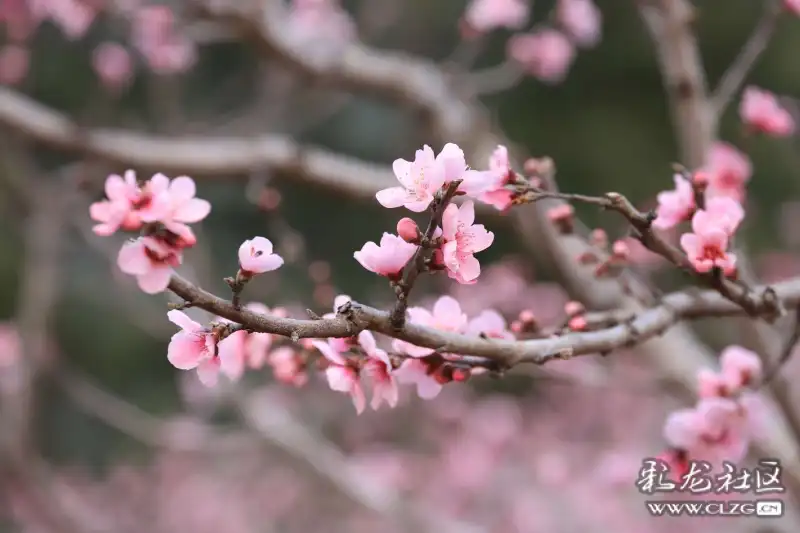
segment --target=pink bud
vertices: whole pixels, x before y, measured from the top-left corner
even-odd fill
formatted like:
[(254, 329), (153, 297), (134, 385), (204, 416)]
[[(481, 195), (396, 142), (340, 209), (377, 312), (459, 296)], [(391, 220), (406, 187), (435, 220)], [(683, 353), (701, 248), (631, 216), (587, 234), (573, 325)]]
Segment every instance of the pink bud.
[(521, 311), (519, 315), (519, 320), (524, 323), (535, 323), (535, 316), (532, 310), (528, 309), (524, 309), (526, 310)]
[(465, 382), (469, 379), (470, 375), (470, 369), (465, 369), (457, 368), (453, 370), (452, 377), (453, 381), (458, 382)]
[(704, 186), (708, 184), (710, 180), (709, 173), (704, 171), (696, 171), (692, 176), (692, 183), (697, 186)]
[(588, 325), (588, 322), (585, 317), (581, 316), (576, 316), (569, 320), (568, 325), (569, 328), (574, 331), (582, 331), (586, 329)]
[(419, 241), (421, 236), (420, 231), (415, 221), (407, 217), (403, 217), (397, 224), (397, 231), (399, 236), (405, 241), (412, 244), (417, 244)]
[(627, 260), (630, 255), (630, 248), (627, 243), (621, 240), (618, 240), (613, 243), (612, 252), (615, 258), (622, 260)]
[(601, 249), (605, 249), (608, 245), (609, 240), (606, 232), (602, 229), (599, 228), (592, 231), (590, 235), (590, 241), (592, 245), (596, 247)]
[(547, 214), (548, 218), (554, 223), (561, 233), (567, 234), (572, 232), (574, 228), (573, 220), (574, 208), (569, 204), (563, 204), (549, 210)]
[(565, 304), (565, 310), (566, 314), (570, 317), (574, 317), (581, 314), (585, 313), (585, 308), (583, 304), (579, 302), (575, 301), (570, 301)]

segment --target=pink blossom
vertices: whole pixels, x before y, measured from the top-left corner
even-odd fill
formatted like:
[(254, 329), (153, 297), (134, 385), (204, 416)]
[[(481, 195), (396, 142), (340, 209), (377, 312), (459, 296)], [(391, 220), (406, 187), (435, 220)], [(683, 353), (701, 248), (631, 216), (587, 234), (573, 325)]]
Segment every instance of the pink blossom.
[(77, 0), (51, 0), (43, 4), (49, 18), (60, 27), (64, 34), (70, 39), (75, 40), (80, 38), (87, 32), (95, 17), (96, 12), (93, 6), (88, 2)]
[(19, 333), (15, 326), (9, 323), (0, 323), (0, 370), (14, 366), (19, 360), (21, 355), (22, 349)]
[(570, 40), (559, 31), (551, 29), (543, 29), (535, 33), (514, 35), (508, 42), (508, 55), (517, 62), (531, 75), (546, 83), (555, 84), (563, 81), (575, 57), (575, 50)]
[(182, 72), (191, 67), (196, 60), (196, 53), (194, 43), (176, 33), (173, 11), (167, 6), (150, 5), (139, 8), (134, 16), (131, 32), (133, 44), (137, 47), (156, 74), (170, 74)]
[(423, 399), (433, 399), (441, 392), (442, 386), (430, 373), (428, 367), (423, 360), (416, 359), (406, 359), (394, 373), (398, 381), (403, 384), (410, 384), (416, 386), (418, 396)]
[(490, 156), (488, 173), (490, 177), (488, 180), (488, 185), (485, 190), (475, 197), (480, 201), (486, 203), (502, 211), (511, 207), (513, 200), (513, 192), (505, 187), (509, 183), (514, 180), (515, 176), (511, 167), (507, 147), (499, 145)]
[(102, 236), (109, 236), (121, 228), (125, 230), (136, 231), (141, 227), (141, 220), (134, 212), (139, 204), (143, 201), (143, 194), (137, 183), (134, 170), (127, 170), (123, 177), (113, 174), (106, 179), (105, 186), (105, 192), (108, 199), (100, 202), (93, 203), (90, 207), (90, 215), (92, 219), (101, 223), (92, 228), (96, 234)]
[(762, 374), (762, 362), (756, 353), (739, 346), (729, 346), (722, 352), (721, 357), (722, 376), (730, 390), (735, 392), (744, 387), (755, 384), (760, 378)]
[(362, 413), (366, 405), (366, 397), (361, 383), (358, 369), (348, 362), (331, 342), (313, 341), (312, 343), (313, 347), (320, 351), (324, 357), (328, 360), (329, 364), (326, 370), (326, 375), (329, 385), (332, 390), (349, 394), (352, 398), (353, 403), (358, 414)]
[(372, 378), (373, 388), (373, 395), (371, 406), (373, 410), (377, 410), (384, 401), (391, 407), (396, 407), (398, 400), (398, 391), (397, 382), (393, 374), (393, 367), (388, 355), (384, 350), (378, 348), (374, 337), (370, 331), (362, 331), (358, 336), (358, 342), (368, 357), (363, 369)]
[(526, 0), (472, 0), (465, 12), (464, 19), (471, 28), (482, 33), (498, 28), (519, 29), (523, 27), (527, 21), (530, 13), (530, 6)]
[(785, 8), (791, 12), (796, 15), (800, 15), (800, 0), (783, 0), (783, 4)]
[[(169, 219), (173, 208), (170, 196), (170, 180), (162, 174), (156, 174), (141, 187), (137, 183), (135, 171), (129, 170), (124, 173), (124, 178), (118, 175), (110, 175), (105, 182), (105, 191), (108, 199), (90, 205), (90, 217), (100, 223), (93, 228), (94, 233), (103, 236), (109, 236), (119, 229), (127, 231), (138, 231), (144, 222), (156, 222)], [(168, 229), (181, 236), (186, 241), (193, 241), (193, 235), (187, 226), (172, 223)], [(203, 207), (204, 200), (198, 200), (199, 204), (189, 204), (189, 208)]]
[(676, 411), (669, 416), (664, 427), (665, 438), (673, 446), (687, 451), (693, 459), (710, 461), (717, 466), (723, 460), (738, 462), (744, 458), (748, 449), (750, 437), (748, 430), (747, 413), (734, 401), (723, 398), (707, 398), (701, 400), (695, 408)]
[(300, 355), (290, 346), (281, 346), (272, 351), (268, 357), (268, 361), (271, 368), (276, 379), (284, 383), (299, 387), (305, 385), (308, 380), (304, 362)]
[(720, 374), (708, 369), (701, 369), (698, 373), (698, 396), (701, 398), (726, 397), (729, 393), (725, 380)]
[(116, 43), (108, 42), (100, 45), (94, 50), (92, 58), (94, 68), (103, 84), (113, 91), (118, 91), (128, 85), (132, 79), (133, 65), (130, 54), (126, 48)]
[(557, 10), (557, 19), (563, 29), (574, 41), (577, 45), (589, 48), (597, 45), (601, 36), (602, 13), (592, 0), (559, 0)]
[(356, 26), (351, 16), (341, 6), (339, 0), (293, 0), (286, 20), (287, 34), (289, 39), (294, 47), (309, 54), (313, 55), (316, 60), (324, 64), (339, 58), (356, 36)]
[(492, 338), (511, 340), (515, 338), (512, 332), (508, 330), (507, 322), (497, 311), (490, 309), (486, 309), (469, 321), (466, 327), (466, 333), (474, 335), (481, 335)]
[[(413, 307), (408, 309), (409, 322), (416, 324), (450, 332), (461, 333), (465, 332), (468, 322), (468, 316), (462, 311), (459, 302), (450, 296), (441, 296), (433, 306), (432, 312), (420, 307)], [(395, 339), (393, 343), (393, 348), (398, 351), (414, 357), (422, 357), (432, 354), (435, 350), (430, 348), (418, 347), (407, 342)]]
[(388, 233), (384, 233), (378, 246), (373, 242), (367, 242), (360, 251), (354, 252), (354, 258), (366, 269), (380, 275), (395, 278), (400, 274), (405, 266), (416, 252), (418, 246), (407, 242), (400, 237)]
[(125, 243), (118, 254), (117, 264), (121, 271), (127, 274), (136, 276), (138, 285), (143, 292), (150, 294), (162, 293), (168, 287), (172, 273), (172, 268), (181, 264), (182, 260), (182, 255), (180, 251), (153, 237), (143, 237)]
[(735, 270), (736, 259), (735, 255), (727, 252), (729, 237), (724, 222), (700, 210), (692, 218), (692, 227), (693, 233), (687, 233), (681, 236), (680, 243), (687, 255), (690, 262), (697, 272), (704, 273), (711, 271), (715, 267), (720, 268), (727, 275), (731, 275)]
[(244, 241), (240, 246), (238, 253), (238, 257), (241, 271), (246, 277), (275, 270), (281, 267), (284, 263), (283, 258), (278, 255), (273, 253), (273, 246), (270, 240), (263, 237), (254, 237), (253, 239)]
[(751, 86), (746, 88), (743, 94), (739, 110), (741, 118), (745, 125), (756, 131), (775, 136), (783, 137), (793, 134), (795, 127), (794, 120), (791, 114), (779, 104), (775, 95), (768, 91)]
[(16, 85), (22, 82), (25, 78), (29, 69), (30, 57), (30, 53), (27, 48), (17, 45), (11, 44), (0, 48), (0, 84), (7, 85)]
[(155, 174), (150, 182), (158, 180), (157, 191), (154, 195), (151, 206), (139, 215), (143, 222), (160, 222), (171, 232), (177, 235), (184, 236), (191, 235), (191, 231), (187, 224), (199, 222), (210, 214), (211, 206), (208, 201), (196, 198), (196, 186), (194, 180), (187, 176), (180, 176), (170, 180), (167, 190), (163, 189), (167, 179), (163, 174)]
[[(272, 334), (260, 332), (254, 332), (249, 334), (246, 341), (244, 350), (246, 363), (249, 368), (256, 369), (261, 369), (268, 360), (268, 355), (273, 343), (274, 339)], [(266, 306), (259, 303), (253, 302), (246, 305), (245, 308), (255, 313), (263, 315), (271, 315), (281, 317), (287, 317), (286, 309), (276, 308), (271, 310)]]
[(708, 227), (714, 226), (724, 231), (727, 235), (732, 236), (736, 231), (744, 218), (744, 210), (739, 202), (729, 197), (722, 196), (707, 199), (704, 209), (697, 212), (695, 216), (703, 220), (698, 223)]
[(456, 180), (464, 180), (458, 189), (468, 195), (485, 187), (483, 172), (468, 171), (463, 151), (455, 144), (447, 143), (438, 155), (434, 156), (433, 150), (427, 145), (416, 151), (415, 160), (411, 162), (398, 158), (393, 164), (393, 171), (402, 185), (381, 190), (376, 195), (378, 202), (385, 207), (392, 208), (403, 206), (414, 212), (421, 212), (427, 209), (436, 194), (445, 185)]
[(232, 379), (237, 379), (240, 375), (237, 362), (237, 351), (240, 347), (243, 336), (247, 333), (243, 331), (230, 335), (218, 343), (218, 337), (215, 332), (190, 319), (183, 311), (173, 310), (167, 313), (169, 320), (181, 328), (179, 332), (173, 335), (168, 348), (168, 360), (172, 365), (181, 370), (187, 370), (196, 369), (201, 382), (207, 386), (214, 386), (218, 380), (220, 370)]
[(460, 207), (454, 204), (448, 205), (442, 217), (442, 237), (444, 241), (442, 248), (444, 263), (446, 265), (449, 277), (455, 279), (460, 283), (468, 284), (476, 281), (480, 274), (480, 264), (473, 254), (487, 249), (492, 243), (494, 239), (494, 234), (486, 230), (483, 225), (474, 225), (475, 214), (473, 202), (467, 201)]
[(656, 219), (653, 222), (653, 226), (660, 229), (669, 229), (684, 221), (689, 219), (695, 208), (695, 196), (693, 186), (689, 181), (679, 174), (675, 174), (673, 178), (675, 185), (675, 189), (670, 191), (662, 191), (657, 196), (658, 203)]
[(744, 197), (745, 186), (752, 174), (752, 165), (748, 157), (731, 145), (723, 142), (716, 142), (712, 146), (708, 155), (706, 165), (702, 170), (706, 174), (708, 181), (707, 197), (729, 196), (739, 201)]

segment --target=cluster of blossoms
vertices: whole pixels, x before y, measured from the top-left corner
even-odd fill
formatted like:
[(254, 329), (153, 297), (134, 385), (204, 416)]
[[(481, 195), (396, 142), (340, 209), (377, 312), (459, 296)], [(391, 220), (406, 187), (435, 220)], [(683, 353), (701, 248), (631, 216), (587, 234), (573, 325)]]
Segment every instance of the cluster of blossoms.
[(10, 43), (0, 49), (0, 82), (7, 84), (16, 84), (23, 81), (28, 72), (30, 53), (26, 44), (39, 25), (46, 21), (50, 21), (60, 28), (64, 36), (71, 41), (84, 38), (95, 20), (101, 19), (101, 13), (128, 21), (131, 49), (113, 41), (102, 42), (95, 47), (92, 57), (92, 64), (100, 81), (112, 91), (120, 91), (132, 82), (137, 56), (143, 64), (157, 74), (172, 74), (184, 72), (193, 66), (196, 60), (196, 44), (179, 30), (172, 7), (162, 5), (149, 5), (139, 1), (119, 2), (109, 5), (105, 3), (82, 0), (11, 0), (0, 4), (0, 23), (4, 23)]
[[(431, 399), (437, 396), (445, 383), (466, 381), (475, 370), (459, 366), (458, 362), (461, 357), (456, 354), (439, 353), (432, 349), (421, 347), (396, 339), (392, 341), (390, 353), (380, 348), (373, 334), (367, 331), (363, 331), (355, 337), (344, 339), (315, 340), (308, 343), (321, 353), (327, 361), (326, 375), (330, 388), (350, 395), (358, 413), (362, 412), (367, 404), (362, 379), (363, 375), (371, 379), (373, 392), (371, 407), (377, 410), (383, 402), (394, 408), (398, 401), (398, 384), (414, 385), (420, 398)], [(408, 308), (409, 322), (445, 331), (479, 337), (514, 339), (514, 334), (510, 331), (504, 318), (495, 310), (485, 310), (471, 319), (463, 312), (457, 300), (449, 296), (444, 296), (438, 299), (431, 310), (420, 307)], [(350, 299), (346, 296), (339, 296), (333, 307), (338, 308)], [(350, 353), (361, 357), (348, 357)]]
[[(576, 47), (591, 48), (599, 43), (602, 31), (602, 13), (592, 0), (559, 0), (552, 18), (555, 22), (554, 26), (543, 25), (528, 33), (520, 33), (512, 36), (508, 43), (508, 56), (529, 74), (546, 83), (558, 83), (564, 79), (576, 56)], [(480, 35), (497, 28), (507, 28), (513, 30), (521, 30), (526, 24), (530, 16), (530, 3), (525, 0), (472, 0), (464, 15), (464, 31), (467, 36)]]
[(105, 185), (107, 199), (90, 205), (90, 217), (98, 223), (93, 229), (98, 236), (110, 236), (119, 230), (131, 232), (141, 232), (142, 236), (123, 245), (118, 256), (118, 266), (125, 273), (136, 276), (140, 288), (145, 292), (151, 294), (162, 292), (167, 288), (173, 267), (182, 264), (183, 250), (196, 245), (196, 237), (188, 224), (202, 221), (209, 213), (212, 206), (205, 200), (195, 198), (196, 186), (191, 178), (183, 176), (171, 180), (163, 174), (157, 174), (145, 183), (137, 183), (135, 171), (129, 170), (123, 176), (112, 175), (107, 178)]
[(666, 420), (664, 430), (665, 439), (673, 447), (664, 456), (674, 474), (681, 476), (685, 474), (690, 461), (707, 461), (718, 468), (723, 461), (738, 462), (744, 459), (755, 431), (756, 411), (758, 407), (758, 399), (753, 389), (758, 386), (762, 376), (762, 362), (755, 353), (738, 346), (730, 346), (721, 353), (721, 372), (717, 373), (707, 369), (700, 372), (698, 391), (699, 401), (695, 407), (674, 412)]
[[(402, 218), (397, 225), (398, 236), (385, 233), (379, 245), (369, 242), (353, 255), (365, 269), (398, 281), (405, 266), (422, 246), (434, 247), (432, 269), (446, 270), (450, 277), (464, 284), (475, 283), (480, 273), (480, 265), (474, 254), (489, 248), (495, 236), (482, 225), (475, 225), (474, 202), (468, 201), (460, 207), (452, 203), (445, 208), (441, 218), (441, 227), (437, 227), (432, 235), (423, 236), (414, 221), (409, 218)], [(490, 170), (482, 172), (468, 169), (463, 151), (453, 143), (446, 145), (437, 156), (428, 145), (417, 151), (414, 162), (399, 159), (394, 162), (393, 169), (401, 185), (379, 191), (376, 196), (380, 204), (387, 208), (405, 207), (414, 212), (421, 212), (429, 208), (435, 197), (456, 181), (460, 181), (457, 192), (480, 199), (492, 194), (506, 197), (498, 204), (503, 208), (510, 206), (513, 193), (504, 188), (513, 172), (509, 168), (506, 147), (498, 147), (490, 162)], [(433, 241), (423, 243), (423, 238)]]
[[(692, 231), (681, 236), (680, 243), (696, 271), (705, 273), (717, 268), (728, 276), (734, 276), (736, 271), (736, 256), (728, 251), (732, 239), (744, 216), (742, 204), (746, 197), (745, 188), (752, 174), (752, 165), (747, 156), (728, 143), (718, 142), (711, 147), (705, 166), (690, 175), (678, 174), (674, 175), (675, 189), (657, 194), (658, 205), (653, 226), (663, 230), (670, 229), (686, 221), (691, 221)], [(778, 137), (790, 135), (794, 132), (795, 124), (792, 115), (780, 105), (776, 96), (768, 91), (749, 86), (743, 93), (739, 111), (743, 123), (750, 131)]]

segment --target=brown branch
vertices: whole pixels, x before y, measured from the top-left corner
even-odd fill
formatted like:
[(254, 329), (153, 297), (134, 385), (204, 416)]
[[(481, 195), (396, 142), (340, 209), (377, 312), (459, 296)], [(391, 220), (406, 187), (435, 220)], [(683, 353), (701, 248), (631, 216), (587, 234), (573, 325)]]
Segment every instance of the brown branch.
[(279, 135), (263, 135), (250, 138), (222, 137), (180, 137), (153, 135), (112, 128), (82, 129), (66, 116), (6, 87), (0, 87), (0, 123), (24, 135), (53, 147), (71, 151), (130, 167), (151, 169), (173, 174), (183, 173), (199, 176), (246, 174), (258, 169), (268, 168), (298, 176), (310, 182), (361, 197), (371, 197), (379, 190), (397, 183), (390, 168), (344, 156), (319, 148), (300, 146), (290, 138)]
[(775, 31), (779, 19), (784, 9), (781, 0), (772, 0), (764, 3), (764, 13), (747, 41), (737, 57), (723, 75), (711, 98), (711, 105), (716, 116), (720, 116), (726, 108), (744, 82), (746, 77), (767, 47)]
[(420, 240), (419, 246), (414, 255), (405, 267), (401, 279), (394, 284), (397, 301), (391, 313), (391, 323), (396, 330), (401, 330), (405, 323), (406, 313), (408, 306), (408, 298), (419, 275), (429, 269), (429, 263), (433, 255), (434, 249), (432, 243), (436, 231), (441, 225), (444, 212), (455, 195), (462, 180), (457, 180), (450, 183), (446, 190), (438, 191), (430, 207), (431, 217), (427, 228)]
[[(559, 337), (522, 341), (512, 341), (466, 336), (408, 323), (399, 331), (393, 327), (389, 313), (354, 302), (334, 319), (302, 320), (257, 314), (244, 308), (238, 309), (230, 302), (203, 290), (177, 275), (173, 275), (169, 288), (179, 296), (193, 305), (242, 325), (248, 330), (272, 333), (298, 340), (304, 338), (352, 337), (362, 330), (370, 330), (420, 346), (453, 353), (483, 357), (492, 360), (505, 367), (523, 363), (543, 364), (553, 359), (608, 352), (618, 348), (643, 342), (662, 333), (681, 320), (713, 316), (733, 316), (743, 314), (740, 307), (726, 300), (714, 291), (673, 293), (664, 297), (662, 304), (637, 314), (632, 320), (603, 330), (581, 333), (573, 333)], [(772, 286), (777, 298), (786, 306), (793, 306), (800, 301), (800, 279)]]
[(673, 121), (680, 150), (682, 163), (692, 170), (702, 166), (715, 135), (717, 119), (708, 105), (705, 73), (696, 40), (692, 30), (695, 14), (694, 8), (689, 0), (654, 0), (642, 3), (641, 13), (656, 46), (658, 58), (673, 115)]

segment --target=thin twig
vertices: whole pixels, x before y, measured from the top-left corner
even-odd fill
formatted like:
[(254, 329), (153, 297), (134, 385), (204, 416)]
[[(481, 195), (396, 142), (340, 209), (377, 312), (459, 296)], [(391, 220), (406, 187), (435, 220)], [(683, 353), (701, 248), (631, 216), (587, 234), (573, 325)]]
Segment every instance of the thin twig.
[(752, 33), (737, 57), (723, 75), (710, 100), (712, 108), (717, 116), (721, 115), (744, 82), (746, 77), (767, 47), (773, 35), (783, 8), (781, 0), (771, 0), (764, 3), (764, 12)]

